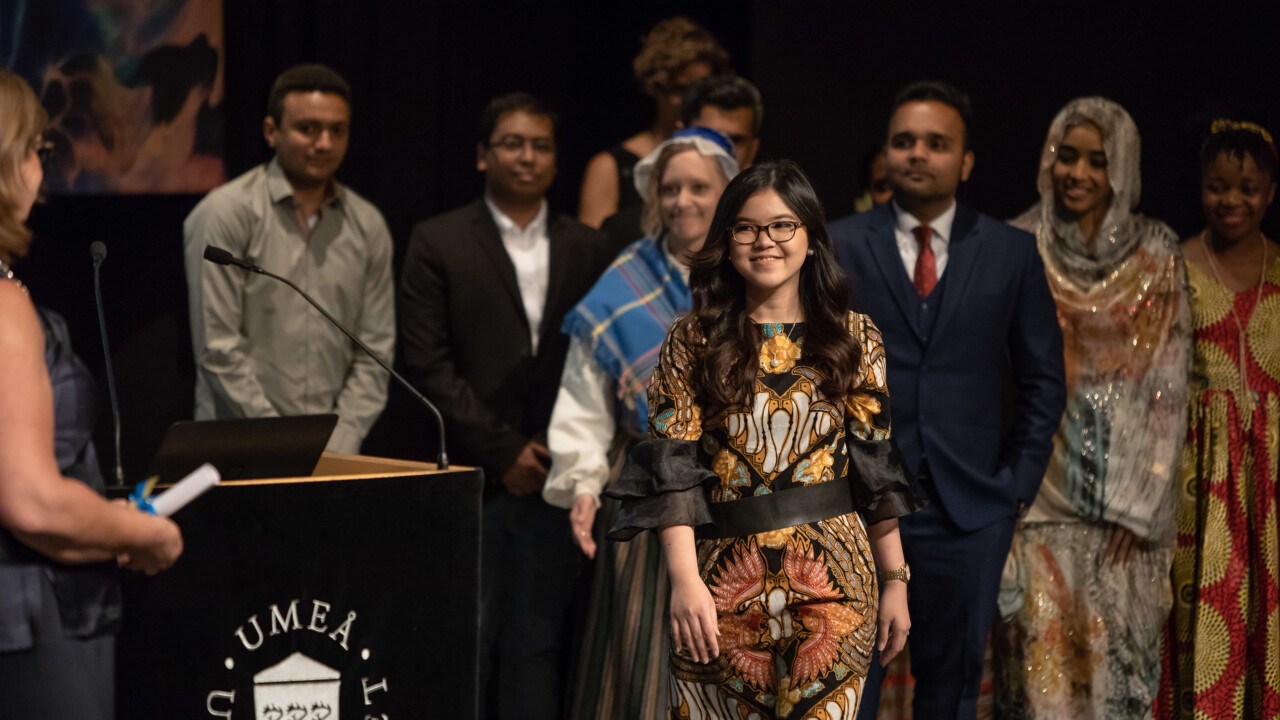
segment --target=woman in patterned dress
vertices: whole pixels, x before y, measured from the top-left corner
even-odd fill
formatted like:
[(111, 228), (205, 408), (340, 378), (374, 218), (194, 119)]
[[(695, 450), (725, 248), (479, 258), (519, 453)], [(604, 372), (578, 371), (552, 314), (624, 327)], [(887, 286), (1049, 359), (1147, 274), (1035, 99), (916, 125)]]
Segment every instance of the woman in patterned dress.
[(1189, 267), (1194, 346), (1189, 423), (1177, 512), (1177, 542), (1173, 567), (1174, 609), (1166, 638), (1166, 664), (1158, 717), (1218, 719), (1280, 717), (1280, 529), (1277, 524), (1278, 457), (1280, 453), (1280, 246), (1261, 232), (1261, 222), (1277, 191), (1277, 149), (1269, 133), (1255, 124), (1216, 120), (1202, 150), (1202, 200), (1208, 227), (1183, 243)]
[[(885, 663), (902, 649), (909, 629), (907, 579), (896, 519), (923, 504), (891, 441), (883, 343), (870, 318), (846, 311), (849, 292), (833, 254), (820, 205), (800, 167), (787, 161), (756, 166), (734, 178), (722, 195), (703, 250), (695, 257), (691, 277), (693, 311), (675, 322), (664, 343), (649, 391), (650, 440), (640, 443), (610, 494), (624, 499), (610, 537), (626, 539), (645, 529), (658, 530), (671, 582), (671, 717), (699, 720), (765, 718), (855, 718), (874, 644)], [(881, 567), (886, 587), (880, 595), (876, 568)]]
[(1158, 688), (1162, 630), (1172, 602), (1168, 579), (1173, 547), (1174, 488), (1185, 425), (1190, 336), (1185, 266), (1177, 237), (1164, 223), (1135, 212), (1140, 197), (1139, 136), (1133, 120), (1121, 106), (1102, 97), (1084, 97), (1069, 101), (1053, 120), (1044, 143), (1038, 180), (1041, 202), (1012, 223), (1035, 234), (1054, 297), (1064, 341), (1068, 402), (1039, 493), (1015, 534), (1002, 588), (1002, 618), (994, 632), (998, 710), (1001, 718), (1148, 718)]

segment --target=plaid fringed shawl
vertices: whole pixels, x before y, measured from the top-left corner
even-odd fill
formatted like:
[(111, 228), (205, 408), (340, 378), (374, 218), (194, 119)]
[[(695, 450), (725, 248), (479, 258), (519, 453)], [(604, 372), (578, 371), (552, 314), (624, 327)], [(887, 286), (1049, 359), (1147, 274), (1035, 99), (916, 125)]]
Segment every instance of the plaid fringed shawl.
[(646, 437), (648, 424), (648, 414), (645, 394), (663, 341), (669, 328), (677, 316), (688, 311), (691, 306), (691, 293), (678, 269), (674, 267), (658, 241), (645, 237), (624, 249), (584, 298), (565, 318), (561, 331), (585, 342), (592, 357), (606, 373), (615, 379), (616, 397), (623, 410), (618, 413), (619, 424), (634, 437)]

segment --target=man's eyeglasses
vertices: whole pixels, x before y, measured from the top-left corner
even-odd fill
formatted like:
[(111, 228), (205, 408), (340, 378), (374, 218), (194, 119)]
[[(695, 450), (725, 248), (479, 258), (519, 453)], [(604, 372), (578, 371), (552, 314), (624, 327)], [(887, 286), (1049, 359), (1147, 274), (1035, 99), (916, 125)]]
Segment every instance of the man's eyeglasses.
[(521, 151), (527, 145), (531, 146), (535, 153), (548, 154), (555, 152), (555, 145), (553, 140), (549, 138), (528, 138), (518, 135), (506, 135), (489, 143), (489, 147), (512, 153)]
[(765, 225), (757, 225), (749, 223), (737, 223), (731, 227), (730, 232), (733, 241), (739, 244), (746, 245), (754, 244), (758, 239), (760, 232), (764, 231), (773, 242), (778, 243), (788, 242), (793, 239), (798, 229), (804, 224), (797, 221), (776, 221)]

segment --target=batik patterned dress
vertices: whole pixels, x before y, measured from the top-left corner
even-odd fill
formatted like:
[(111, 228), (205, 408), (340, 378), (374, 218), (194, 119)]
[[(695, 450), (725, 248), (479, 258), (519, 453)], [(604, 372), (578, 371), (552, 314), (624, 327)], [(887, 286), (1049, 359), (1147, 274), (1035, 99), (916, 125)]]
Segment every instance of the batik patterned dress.
[(1189, 264), (1195, 344), (1190, 417), (1177, 515), (1177, 545), (1173, 564), (1174, 606), (1167, 645), (1164, 681), (1157, 716), (1203, 720), (1280, 717), (1280, 532), (1277, 515), (1277, 488), (1280, 472), (1280, 262), (1271, 261), (1262, 285), (1234, 294), (1196, 266)]
[[(719, 624), (720, 656), (705, 665), (672, 655), (672, 717), (705, 720), (723, 718), (854, 718), (859, 705), (876, 635), (878, 603), (877, 575), (864, 521), (858, 512), (742, 537), (697, 540), (699, 570), (714, 598)], [(823, 377), (803, 360), (804, 324), (765, 324), (756, 382), (750, 405), (731, 408), (716, 425), (705, 427), (691, 373), (702, 337), (689, 319), (678, 320), (667, 338), (649, 392), (651, 437), (660, 442), (684, 443), (700, 468), (710, 468), (692, 488), (714, 504), (821, 483), (853, 481), (853, 495), (870, 523), (909, 512), (920, 505), (909, 480), (883, 450), (891, 447), (884, 350), (880, 333), (866, 316), (850, 314), (850, 330), (859, 341), (861, 357), (857, 391), (835, 404), (818, 390)], [(698, 520), (675, 513), (646, 524), (651, 528), (673, 523), (699, 525)]]

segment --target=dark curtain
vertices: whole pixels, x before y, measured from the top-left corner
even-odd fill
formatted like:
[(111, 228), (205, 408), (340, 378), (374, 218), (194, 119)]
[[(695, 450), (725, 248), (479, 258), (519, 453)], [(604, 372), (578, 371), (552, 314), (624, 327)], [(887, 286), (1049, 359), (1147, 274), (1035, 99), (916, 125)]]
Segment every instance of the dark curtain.
[[(894, 90), (911, 79), (943, 78), (966, 90), (974, 100), (976, 168), (961, 196), (996, 217), (1010, 217), (1035, 202), (1034, 178), (1041, 142), (1051, 117), (1066, 100), (1084, 94), (1104, 94), (1128, 108), (1143, 138), (1143, 210), (1188, 235), (1201, 229), (1196, 151), (1211, 116), (1245, 116), (1280, 130), (1280, 61), (1280, 5), (1237, 1), (1185, 11), (1171, 5), (1056, 0), (1046, 3), (969, 6), (956, 3), (832, 3), (815, 0), (679, 3), (541, 2), (225, 0), (226, 38), (225, 158), (232, 178), (270, 157), (260, 131), (267, 95), (276, 73), (297, 62), (322, 61), (344, 74), (354, 87), (352, 143), (339, 177), (382, 209), (401, 252), (413, 223), (471, 200), (480, 192), (474, 149), (476, 118), (488, 97), (523, 88), (547, 95), (561, 110), (559, 176), (551, 192), (553, 207), (573, 213), (582, 169), (590, 155), (646, 126), (651, 110), (631, 79), (630, 63), (642, 34), (660, 18), (685, 13), (711, 29), (729, 49), (739, 70), (759, 84), (766, 102), (762, 159), (790, 156), (807, 168), (832, 218), (851, 211), (864, 152), (880, 140)], [(32, 214), (37, 243), (18, 269), (36, 299), (69, 317), (77, 350), (95, 369), (103, 366), (93, 306), (89, 243), (101, 239), (111, 248), (102, 275), (124, 423), (124, 461), (129, 478), (140, 479), (169, 422), (191, 417), (193, 370), (181, 259), (181, 223), (198, 196), (54, 198)], [(407, 457), (431, 457), (432, 424), (404, 395), (393, 390), (390, 405), (365, 451)], [(110, 424), (101, 422), (98, 446), (110, 462)], [(1264, 230), (1275, 237), (1280, 214), (1273, 208)]]
[[(881, 143), (892, 100), (899, 87), (915, 79), (940, 79), (969, 93), (974, 107), (975, 168), (960, 197), (998, 218), (1010, 218), (1038, 201), (1035, 181), (1042, 143), (1052, 117), (1070, 98), (1100, 94), (1123, 105), (1135, 120), (1142, 138), (1143, 212), (1166, 221), (1182, 235), (1197, 233), (1203, 225), (1199, 194), (1199, 145), (1211, 117), (1250, 118), (1280, 132), (1280, 98), (1273, 89), (1280, 83), (1280, 4), (1234, 0), (1209, 6), (1055, 0), (1035, 3), (836, 3), (800, 0), (754, 3), (752, 56), (754, 75), (768, 106), (762, 155), (788, 155), (807, 168), (832, 218), (848, 215), (859, 192), (860, 159), (874, 145)], [(1272, 238), (1280, 224), (1280, 213), (1273, 208), (1264, 229)]]
[[(676, 14), (688, 14), (722, 39), (740, 71), (749, 72), (750, 5), (731, 2), (617, 4), (607, 2), (379, 1), (223, 0), (226, 36), (225, 157), (230, 178), (271, 157), (261, 134), (270, 85), (281, 70), (300, 62), (325, 62), (343, 74), (354, 88), (351, 146), (338, 177), (378, 206), (386, 217), (400, 254), (414, 223), (474, 199), (482, 188), (475, 166), (475, 127), (488, 98), (515, 89), (545, 94), (561, 112), (559, 175), (550, 195), (554, 208), (574, 214), (581, 171), (590, 155), (648, 125), (651, 109), (631, 78), (631, 62), (643, 34), (658, 20)], [(17, 267), (36, 300), (68, 316), (76, 349), (97, 372), (103, 397), (97, 444), (107, 465), (114, 458), (92, 287), (89, 243), (101, 239), (110, 249), (101, 274), (123, 422), (123, 460), (129, 480), (140, 480), (169, 423), (192, 417), (194, 376), (181, 252), (181, 224), (199, 196), (54, 197), (34, 211), (30, 223), (38, 236), (30, 256)], [(365, 451), (405, 457), (430, 457), (433, 449), (421, 440), (433, 434), (423, 412), (394, 390), (389, 409), (370, 437)]]

